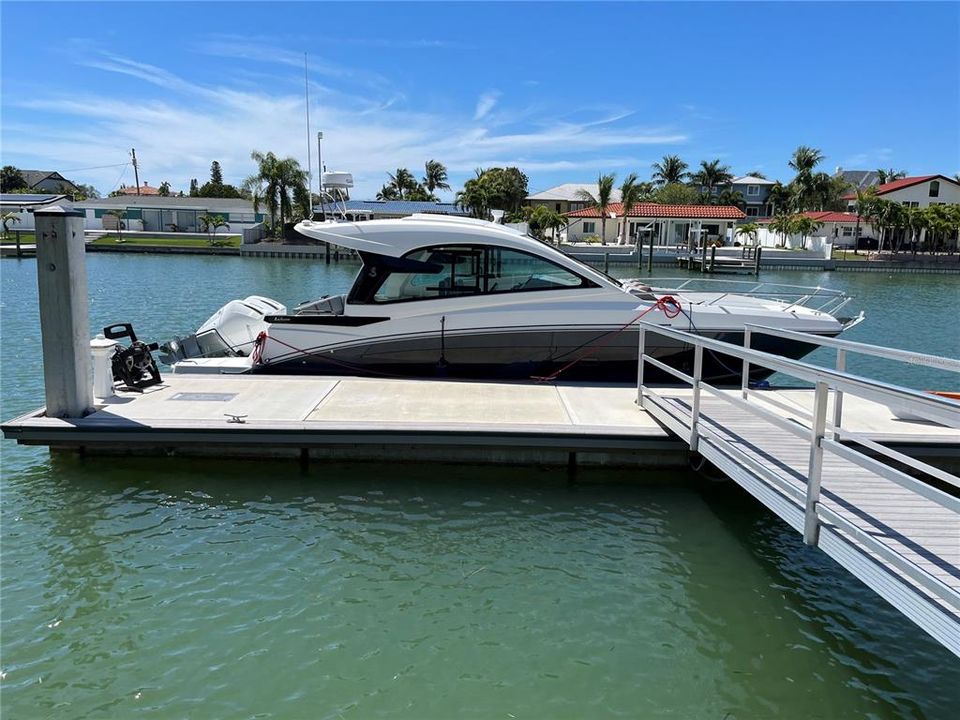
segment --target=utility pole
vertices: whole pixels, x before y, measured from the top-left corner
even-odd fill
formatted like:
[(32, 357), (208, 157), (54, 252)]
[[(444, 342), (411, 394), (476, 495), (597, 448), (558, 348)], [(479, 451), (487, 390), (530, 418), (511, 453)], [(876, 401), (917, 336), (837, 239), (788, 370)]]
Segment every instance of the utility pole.
[(135, 175), (136, 193), (138, 196), (141, 194), (140, 190), (140, 186), (138, 172), (138, 167), (137, 160), (135, 152), (135, 148), (131, 149), (132, 163)]

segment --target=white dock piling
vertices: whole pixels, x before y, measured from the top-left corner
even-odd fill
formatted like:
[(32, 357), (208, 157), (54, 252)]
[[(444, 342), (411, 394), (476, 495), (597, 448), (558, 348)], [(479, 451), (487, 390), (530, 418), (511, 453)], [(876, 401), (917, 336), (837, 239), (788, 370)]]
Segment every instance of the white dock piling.
[(82, 212), (56, 206), (35, 212), (37, 266), (44, 377), (47, 417), (80, 418), (93, 410), (93, 399), (89, 342), (88, 288), (85, 264), (84, 216)]

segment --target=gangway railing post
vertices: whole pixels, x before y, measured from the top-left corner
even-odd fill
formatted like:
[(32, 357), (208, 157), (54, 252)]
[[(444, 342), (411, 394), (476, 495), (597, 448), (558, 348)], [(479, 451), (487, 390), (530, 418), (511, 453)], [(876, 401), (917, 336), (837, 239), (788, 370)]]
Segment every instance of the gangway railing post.
[(821, 481), (823, 451), (822, 442), (825, 434), (828, 386), (826, 382), (817, 382), (815, 392), (812, 424), (811, 425), (810, 450), (807, 477), (807, 486), (805, 507), (804, 542), (808, 545), (817, 545), (819, 533), (819, 519), (817, 513), (817, 507), (819, 500)]
[[(741, 397), (746, 401), (748, 394), (749, 382), (750, 364), (749, 360), (744, 357), (742, 364)], [(747, 325), (744, 332), (744, 340), (743, 347), (747, 350), (751, 350), (752, 333), (751, 328)]]
[[(843, 399), (843, 391), (838, 386), (834, 391), (833, 431), (833, 440), (839, 440), (841, 427)], [(838, 348), (837, 353), (836, 366), (836, 370), (840, 372), (845, 372), (846, 366), (846, 350), (843, 348)]]
[(701, 392), (702, 374), (703, 346), (698, 343), (695, 347), (693, 379), (693, 392), (691, 420), (690, 448), (692, 452), (698, 452), (699, 440), (700, 397)]
[(637, 390), (637, 398), (636, 402), (639, 407), (644, 408), (643, 396), (644, 374), (644, 365), (645, 339), (646, 331), (642, 324), (639, 330), (638, 359)]

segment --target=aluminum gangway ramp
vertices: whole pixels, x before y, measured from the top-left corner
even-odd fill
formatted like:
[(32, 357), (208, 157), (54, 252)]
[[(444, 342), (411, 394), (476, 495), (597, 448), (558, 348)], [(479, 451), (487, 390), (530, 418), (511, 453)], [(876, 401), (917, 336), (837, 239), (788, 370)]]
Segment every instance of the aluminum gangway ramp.
[[(641, 328), (637, 403), (689, 445), (803, 535), (806, 543), (821, 549), (959, 657), (960, 655), (960, 478), (843, 428), (843, 396), (853, 395), (889, 406), (899, 413), (960, 429), (960, 402), (845, 373), (846, 354), (853, 351), (960, 373), (960, 361), (758, 326), (748, 326), (743, 347), (644, 322)], [(837, 369), (830, 369), (750, 349), (751, 336), (762, 334), (837, 348)], [(810, 408), (749, 387), (750, 370), (760, 366), (813, 384)], [(670, 367), (646, 353), (655, 334), (693, 345), (694, 359), (692, 376)], [(742, 366), (741, 388), (721, 389), (701, 381), (704, 352)], [(652, 366), (684, 382), (683, 387), (652, 387), (644, 384), (645, 366)]]

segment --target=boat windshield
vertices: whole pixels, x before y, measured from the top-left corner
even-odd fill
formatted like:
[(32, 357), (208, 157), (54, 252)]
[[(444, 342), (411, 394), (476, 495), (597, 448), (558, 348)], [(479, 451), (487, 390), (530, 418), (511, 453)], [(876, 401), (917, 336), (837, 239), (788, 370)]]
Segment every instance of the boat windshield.
[(596, 283), (547, 259), (518, 250), (493, 246), (450, 245), (419, 249), (411, 252), (400, 259), (362, 253), (364, 264), (348, 300), (352, 303), (391, 303), (457, 296), (597, 287)]

